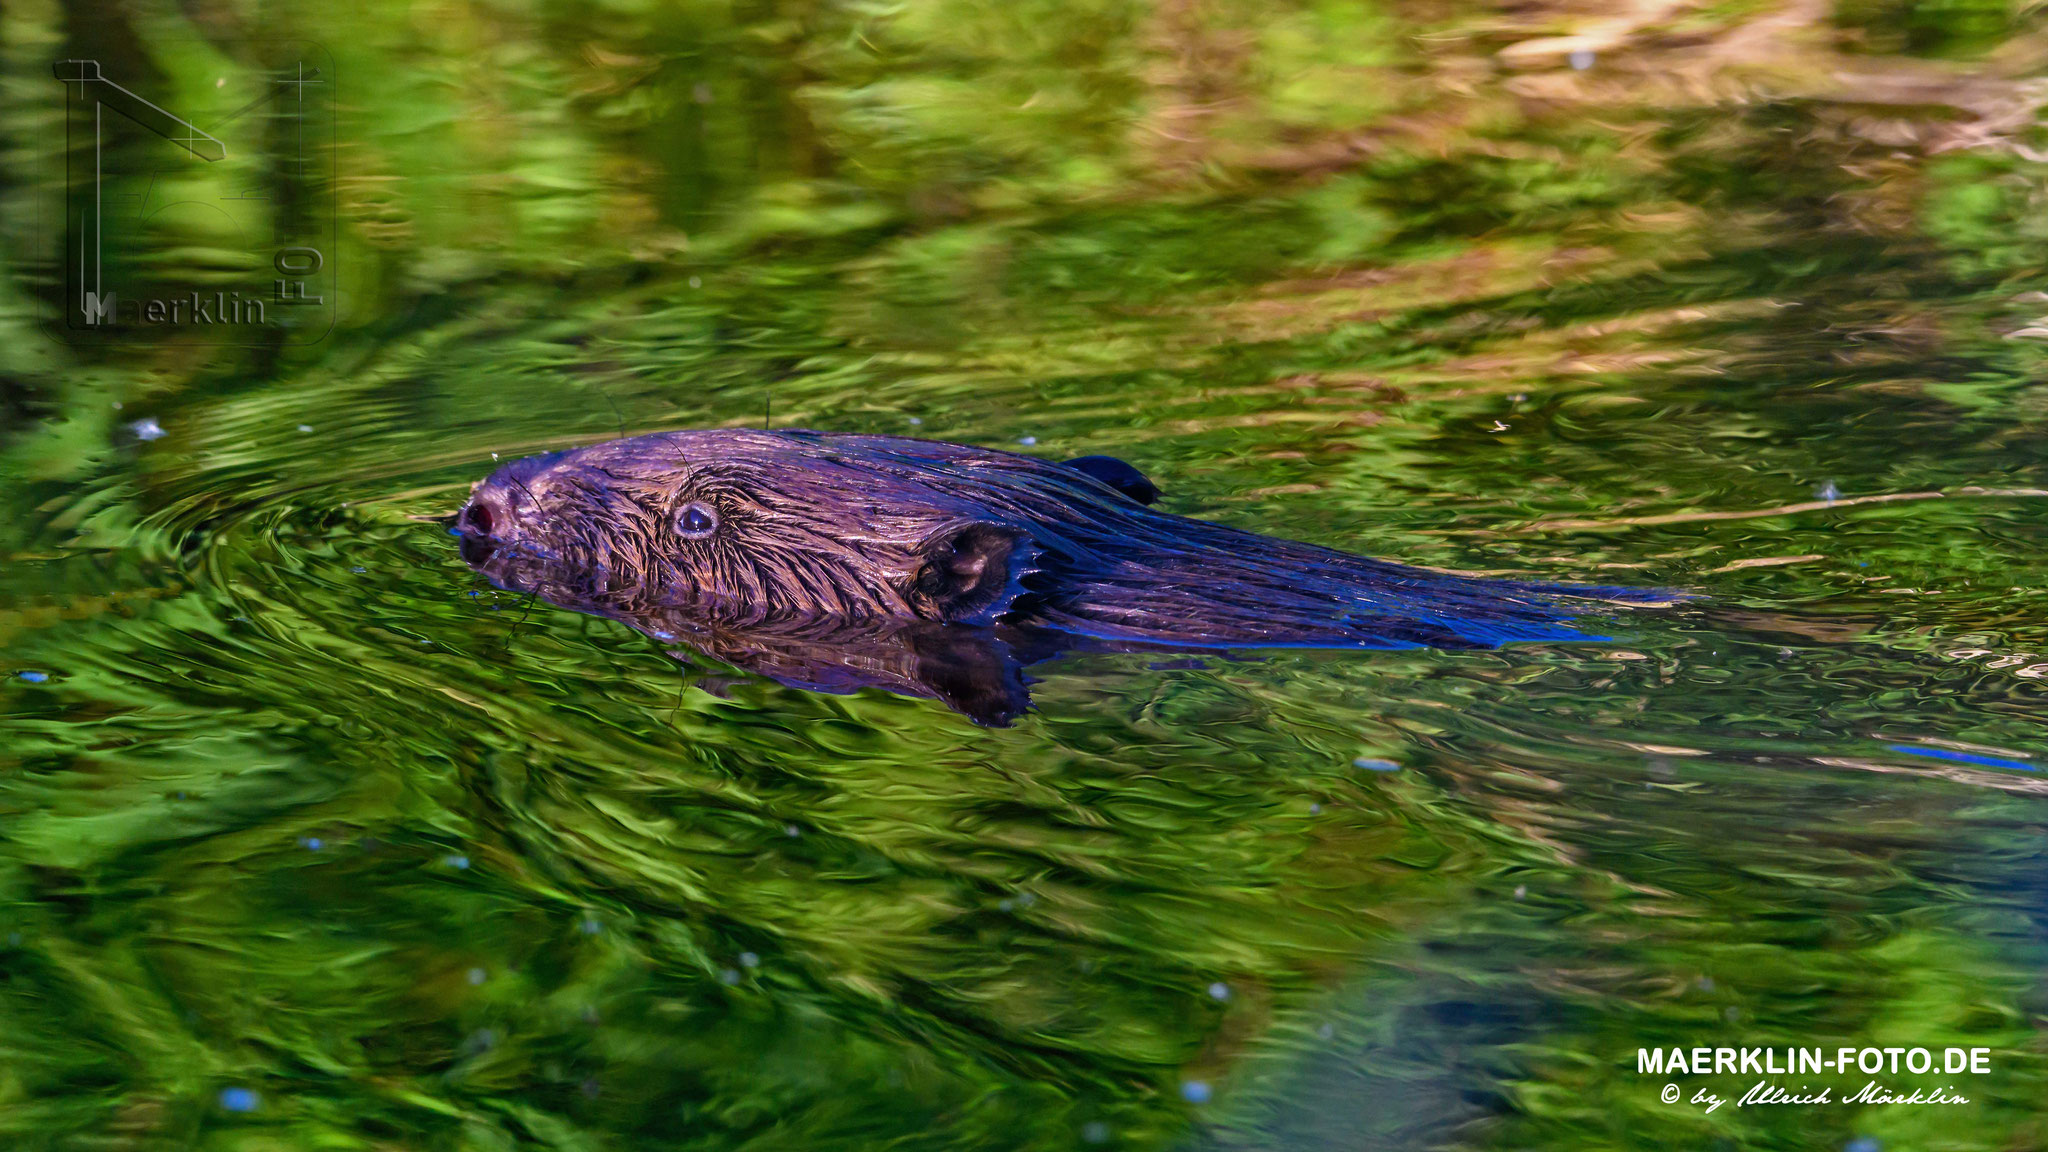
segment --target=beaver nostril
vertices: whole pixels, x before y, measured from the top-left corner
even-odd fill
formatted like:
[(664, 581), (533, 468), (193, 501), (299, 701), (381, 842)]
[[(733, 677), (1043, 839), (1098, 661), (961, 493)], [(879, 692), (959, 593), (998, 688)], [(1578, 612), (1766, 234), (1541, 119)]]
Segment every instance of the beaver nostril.
[(495, 519), (490, 503), (483, 496), (473, 500), (466, 511), (465, 518), (466, 524), (480, 534), (488, 536), (493, 530)]

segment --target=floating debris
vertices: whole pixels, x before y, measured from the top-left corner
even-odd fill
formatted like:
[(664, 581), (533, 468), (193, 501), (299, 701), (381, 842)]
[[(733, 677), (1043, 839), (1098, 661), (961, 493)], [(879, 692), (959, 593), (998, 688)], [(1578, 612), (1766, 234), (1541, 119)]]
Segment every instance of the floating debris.
[(1578, 71), (1584, 71), (1590, 69), (1595, 62), (1596, 56), (1593, 51), (1585, 49), (1579, 49), (1571, 52), (1568, 57), (1570, 67)]
[(20, 679), (30, 683), (46, 683), (49, 679), (49, 674), (44, 671), (22, 671), (17, 674)]
[(1402, 765), (1390, 760), (1366, 757), (1359, 757), (1352, 762), (1354, 767), (1380, 772), (1393, 772), (1402, 770)]
[(314, 431), (313, 427), (307, 424), (299, 424), (296, 429), (302, 433), (310, 433)]
[(466, 977), (468, 983), (474, 986), (483, 984), (488, 978), (488, 972), (479, 966), (468, 970)]
[(1834, 481), (1829, 479), (1821, 488), (1816, 490), (1816, 497), (1827, 503), (1832, 504), (1841, 499), (1842, 494)]
[(750, 951), (741, 953), (738, 958), (740, 964), (747, 968), (753, 968), (758, 966), (760, 962), (758, 955)]
[(1110, 1130), (1107, 1124), (1100, 1121), (1092, 1121), (1082, 1126), (1081, 1135), (1084, 1142), (1092, 1144), (1099, 1144), (1107, 1142), (1110, 1137)]
[(130, 423), (128, 427), (138, 439), (147, 442), (161, 438), (167, 434), (154, 417), (147, 417)]
[(1207, 988), (1208, 995), (1213, 999), (1219, 1001), (1227, 1001), (1231, 995), (1231, 989), (1227, 983), (1219, 981), (1210, 984)]
[(470, 861), (468, 857), (464, 855), (451, 855), (445, 859), (445, 863), (454, 868), (459, 869), (466, 869), (470, 867)]
[(1028, 435), (1019, 438), (1017, 442), (1021, 445), (1026, 446), (1035, 446), (1037, 443), (1037, 437)]

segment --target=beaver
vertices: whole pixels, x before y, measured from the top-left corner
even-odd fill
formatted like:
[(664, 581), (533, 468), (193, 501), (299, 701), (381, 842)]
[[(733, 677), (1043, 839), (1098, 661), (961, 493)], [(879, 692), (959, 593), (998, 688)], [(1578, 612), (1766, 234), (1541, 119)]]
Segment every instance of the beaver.
[(1669, 591), (1493, 579), (1422, 569), (1155, 510), (1158, 488), (1129, 463), (1102, 455), (1063, 462), (953, 443), (879, 435), (731, 429), (655, 433), (512, 461), (478, 484), (450, 527), (466, 563), (501, 587), (609, 618), (791, 685), (841, 692), (868, 686), (939, 698), (983, 723), (1005, 724), (1029, 705), (1015, 668), (1070, 650), (1487, 647), (1518, 641), (1593, 639), (1569, 625), (1595, 601), (1642, 605), (1677, 600)]

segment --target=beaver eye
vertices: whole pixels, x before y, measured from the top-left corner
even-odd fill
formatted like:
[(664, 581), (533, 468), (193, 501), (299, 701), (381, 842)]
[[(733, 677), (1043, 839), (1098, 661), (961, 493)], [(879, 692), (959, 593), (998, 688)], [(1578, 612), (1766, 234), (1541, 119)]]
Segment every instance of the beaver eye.
[(676, 517), (676, 529), (678, 534), (687, 539), (702, 539), (712, 534), (718, 526), (717, 512), (705, 504), (693, 502), (685, 506)]

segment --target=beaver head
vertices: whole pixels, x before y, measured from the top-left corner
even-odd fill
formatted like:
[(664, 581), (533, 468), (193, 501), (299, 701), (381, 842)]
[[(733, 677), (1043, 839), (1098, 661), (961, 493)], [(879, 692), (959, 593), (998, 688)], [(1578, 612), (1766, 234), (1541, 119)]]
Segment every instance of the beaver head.
[(1662, 603), (1666, 593), (1491, 580), (1398, 565), (1165, 513), (1144, 506), (1157, 491), (1131, 466), (1103, 456), (1064, 464), (1008, 452), (907, 438), (795, 431), (711, 430), (652, 434), (516, 461), (479, 484), (454, 524), (466, 560), (497, 583), (567, 606), (622, 617), (682, 612), (722, 629), (804, 627), (814, 620), (889, 620), (1045, 628), (1115, 643), (1171, 646), (1472, 647), (1518, 640), (1584, 638), (1565, 626), (1577, 598)]
[(478, 485), (455, 523), (466, 560), (502, 584), (562, 602), (606, 606), (685, 606), (727, 625), (800, 618), (911, 619), (945, 623), (986, 623), (1013, 607), (1042, 554), (1034, 533), (1049, 517), (1099, 518), (1116, 505), (1137, 506), (1086, 471), (1017, 455), (904, 439), (735, 430), (662, 433), (516, 461)]

